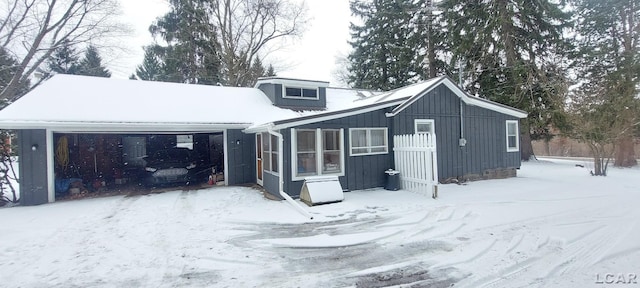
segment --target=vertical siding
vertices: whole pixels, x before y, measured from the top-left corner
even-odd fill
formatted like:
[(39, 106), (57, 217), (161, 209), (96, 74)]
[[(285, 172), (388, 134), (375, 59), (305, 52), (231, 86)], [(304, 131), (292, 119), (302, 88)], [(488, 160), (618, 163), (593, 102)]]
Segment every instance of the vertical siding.
[(264, 172), (263, 175), (263, 188), (270, 194), (278, 198), (281, 198), (279, 194), (279, 177), (276, 175), (272, 174), (268, 172)]
[(258, 88), (266, 94), (274, 105), (278, 106), (287, 107), (299, 107), (322, 108), (326, 108), (326, 87), (319, 87), (318, 92), (318, 99), (311, 100), (305, 99), (299, 99), (283, 98), (282, 84), (276, 84), (267, 83), (261, 84)]
[[(20, 182), (20, 190), (21, 194), (20, 203), (27, 206), (43, 204), (48, 202), (48, 186), (47, 163), (46, 130), (40, 129), (36, 130), (18, 130), (18, 146), (20, 158), (19, 172)], [(32, 145), (38, 145), (37, 151), (32, 151)]]
[(229, 179), (225, 179), (229, 185), (248, 183), (256, 183), (256, 170), (255, 138), (255, 134), (246, 134), (241, 132), (241, 130), (227, 130), (227, 147), (228, 169), (227, 173)]
[(438, 152), (438, 172), (441, 180), (452, 177), (458, 177), (470, 174), (482, 175), (485, 170), (499, 168), (520, 168), (519, 152), (506, 152), (506, 120), (517, 120), (517, 118), (480, 107), (463, 104), (462, 110), (463, 114), (464, 137), (467, 141), (465, 146), (459, 147), (460, 131), (460, 105), (461, 101), (457, 95), (444, 85), (440, 85), (418, 100), (394, 117), (394, 135), (414, 134), (414, 119), (434, 119), (437, 138)]
[[(385, 116), (385, 109), (366, 113), (295, 127), (297, 129), (344, 129), (344, 143), (343, 150), (345, 162), (344, 164), (345, 176), (339, 177), (342, 188), (346, 190), (359, 190), (384, 186), (386, 179), (385, 170), (393, 168), (392, 147), (391, 141), (388, 141), (389, 145), (389, 153), (385, 154), (360, 156), (349, 156), (349, 128), (387, 127), (392, 124), (390, 119)], [(284, 160), (285, 184), (285, 191), (294, 196), (299, 196), (303, 181), (291, 181), (292, 177), (291, 164), (291, 129), (285, 129), (281, 131), (284, 138), (284, 146), (285, 156)], [(389, 129), (389, 135), (391, 135), (393, 129)]]
[(277, 96), (276, 92), (276, 88), (277, 88), (275, 84), (267, 83), (259, 85), (258, 89), (259, 89), (270, 99), (272, 103), (276, 103)]

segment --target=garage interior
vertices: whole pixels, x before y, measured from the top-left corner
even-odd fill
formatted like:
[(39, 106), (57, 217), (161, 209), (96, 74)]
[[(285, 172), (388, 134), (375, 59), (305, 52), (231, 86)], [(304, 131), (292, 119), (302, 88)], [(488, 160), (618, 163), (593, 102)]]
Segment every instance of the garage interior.
[(224, 141), (223, 132), (211, 133), (139, 134), (93, 133), (54, 133), (54, 169), (56, 188), (56, 200), (79, 197), (89, 194), (93, 195), (126, 192), (142, 192), (159, 188), (144, 185), (145, 167), (144, 156), (150, 155), (159, 150), (177, 147), (182, 147), (191, 150), (197, 160), (196, 172), (197, 178), (187, 185), (212, 184), (224, 184)]

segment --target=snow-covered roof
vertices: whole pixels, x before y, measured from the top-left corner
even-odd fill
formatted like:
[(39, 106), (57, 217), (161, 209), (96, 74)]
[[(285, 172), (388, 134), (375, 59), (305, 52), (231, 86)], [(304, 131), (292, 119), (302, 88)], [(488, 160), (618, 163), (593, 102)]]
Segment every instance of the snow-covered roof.
[(266, 95), (260, 89), (129, 80), (69, 75), (56, 75), (51, 78), (0, 112), (0, 127), (18, 129), (33, 128), (54, 128), (62, 130), (82, 130), (88, 126), (91, 131), (126, 131), (130, 130), (139, 131), (209, 130), (219, 128), (245, 128), (256, 123), (298, 116), (297, 112), (274, 106)]

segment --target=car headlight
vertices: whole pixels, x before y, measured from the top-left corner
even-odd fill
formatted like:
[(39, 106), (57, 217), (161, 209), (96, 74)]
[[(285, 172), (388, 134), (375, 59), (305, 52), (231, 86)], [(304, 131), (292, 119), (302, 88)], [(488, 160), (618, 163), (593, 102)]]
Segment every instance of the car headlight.
[(192, 169), (196, 167), (196, 164), (194, 163), (189, 164), (186, 168), (187, 169)]
[(155, 172), (158, 170), (155, 168), (149, 167), (145, 167), (145, 171), (150, 172)]

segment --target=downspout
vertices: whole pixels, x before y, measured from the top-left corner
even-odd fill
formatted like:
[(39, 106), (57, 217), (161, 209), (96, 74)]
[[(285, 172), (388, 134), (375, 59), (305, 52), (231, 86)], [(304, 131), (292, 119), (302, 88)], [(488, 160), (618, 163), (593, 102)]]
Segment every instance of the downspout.
[(312, 220), (314, 218), (306, 210), (289, 195), (284, 191), (284, 186), (283, 173), (284, 169), (283, 164), (283, 156), (284, 158), (283, 149), (283, 145), (284, 143), (282, 134), (278, 132), (273, 131), (271, 125), (268, 128), (268, 133), (277, 137), (278, 138), (279, 146), (278, 152), (279, 154), (278, 160), (279, 170), (278, 174), (279, 178), (279, 194), (295, 209), (303, 215), (308, 218)]

